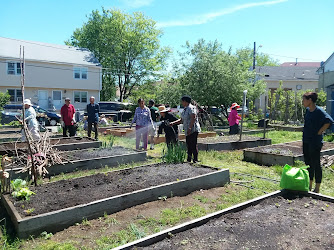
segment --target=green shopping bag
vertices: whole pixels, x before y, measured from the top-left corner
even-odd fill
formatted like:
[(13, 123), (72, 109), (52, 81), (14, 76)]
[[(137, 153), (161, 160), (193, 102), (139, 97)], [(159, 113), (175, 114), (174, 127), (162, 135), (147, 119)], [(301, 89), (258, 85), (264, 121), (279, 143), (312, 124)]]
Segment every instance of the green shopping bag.
[(280, 183), (280, 187), (284, 189), (300, 191), (308, 191), (309, 189), (309, 174), (307, 169), (308, 167), (307, 166), (298, 168), (289, 166), (290, 165), (285, 165), (283, 169), (283, 170)]

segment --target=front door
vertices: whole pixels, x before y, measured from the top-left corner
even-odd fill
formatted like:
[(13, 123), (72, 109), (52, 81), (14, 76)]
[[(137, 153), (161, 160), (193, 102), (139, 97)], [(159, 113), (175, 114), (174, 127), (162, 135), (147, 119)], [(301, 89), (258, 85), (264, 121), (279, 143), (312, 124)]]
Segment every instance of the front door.
[(38, 106), (44, 109), (48, 109), (48, 91), (46, 90), (39, 90), (38, 93)]
[(60, 110), (62, 105), (62, 91), (60, 90), (54, 90), (52, 94), (53, 106), (58, 110)]

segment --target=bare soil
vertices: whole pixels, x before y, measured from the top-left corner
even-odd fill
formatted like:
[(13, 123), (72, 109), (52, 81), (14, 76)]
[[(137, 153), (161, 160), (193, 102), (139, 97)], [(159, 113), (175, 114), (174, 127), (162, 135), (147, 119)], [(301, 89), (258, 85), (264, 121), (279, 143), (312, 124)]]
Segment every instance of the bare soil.
[(181, 164), (166, 164), (162, 163), (152, 165), (100, 174), (68, 180), (63, 180), (29, 188), (36, 194), (31, 197), (29, 201), (18, 200), (10, 196), (10, 198), (17, 210), (23, 217), (27, 215), (25, 210), (34, 210), (30, 215), (35, 215), (53, 211), (87, 203), (98, 200), (123, 194), (150, 187), (159, 185), (170, 182), (197, 176), (216, 171), (215, 169), (203, 166), (196, 166), (187, 163)]
[[(0, 153), (4, 154), (7, 153), (15, 151), (15, 147), (21, 150), (26, 148), (27, 147), (27, 143), (25, 142), (7, 142), (3, 143), (0, 143)], [(69, 144), (76, 143), (88, 142), (92, 141), (91, 139), (84, 137), (71, 137), (67, 138), (63, 138), (57, 139), (59, 138), (51, 139), (50, 142), (53, 145)]]
[[(239, 141), (240, 137), (240, 135), (223, 135), (225, 136), (221, 136), (202, 138), (198, 138), (198, 143), (213, 143), (226, 142), (230, 142)], [(255, 141), (261, 138), (257, 137), (244, 135), (242, 135), (242, 141), (249, 140)]]
[[(262, 153), (273, 154), (289, 156), (295, 156), (303, 154), (302, 146), (302, 142), (300, 141), (296, 141), (298, 142), (293, 142), (282, 144), (273, 145), (249, 149), (249, 150)], [(324, 142), (322, 149), (323, 152), (323, 150), (334, 149), (334, 143), (332, 143)]]
[(68, 161), (80, 160), (97, 158), (101, 157), (114, 156), (127, 154), (136, 152), (136, 151), (129, 149), (117, 146), (110, 148), (85, 149), (81, 150), (70, 151), (66, 151), (61, 153), (64, 157), (64, 158), (70, 160)]
[(148, 247), (137, 249), (334, 249), (334, 204), (306, 197), (289, 200), (282, 197), (270, 198), (253, 207), (249, 207), (241, 211), (223, 216), (217, 219), (212, 220), (201, 226), (182, 232), (162, 241)]

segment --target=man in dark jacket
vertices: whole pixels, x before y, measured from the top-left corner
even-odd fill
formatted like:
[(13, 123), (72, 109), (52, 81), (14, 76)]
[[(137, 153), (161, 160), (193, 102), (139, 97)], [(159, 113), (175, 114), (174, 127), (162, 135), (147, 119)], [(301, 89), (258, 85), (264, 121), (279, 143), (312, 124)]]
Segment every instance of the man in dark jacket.
[(91, 96), (90, 99), (90, 104), (88, 104), (86, 109), (88, 118), (87, 117), (88, 125), (88, 135), (89, 139), (91, 136), (92, 126), (94, 125), (95, 138), (97, 141), (98, 137), (98, 131), (99, 113), (100, 109), (99, 108), (99, 104), (96, 104), (95, 101), (95, 97)]
[(174, 115), (168, 112), (170, 110), (163, 106), (159, 106), (159, 112), (161, 116), (160, 120), (161, 122), (158, 132), (158, 138), (164, 129), (165, 135), (165, 137), (167, 146), (171, 145), (172, 144), (176, 144), (178, 141), (178, 125), (170, 126), (168, 124), (175, 121), (179, 119)]

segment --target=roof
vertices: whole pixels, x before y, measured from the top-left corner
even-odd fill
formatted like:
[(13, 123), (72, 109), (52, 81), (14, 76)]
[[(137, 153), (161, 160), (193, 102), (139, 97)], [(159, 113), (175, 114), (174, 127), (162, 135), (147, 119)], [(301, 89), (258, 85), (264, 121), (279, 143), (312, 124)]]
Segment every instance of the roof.
[(327, 63), (334, 58), (334, 52), (333, 52), (326, 61), (321, 64), (317, 71), (319, 73), (320, 73)]
[(20, 45), (24, 46), (25, 56), (25, 60), (37, 61), (57, 63), (66, 64), (71, 64), (87, 66), (100, 66), (99, 62), (94, 56), (88, 49), (78, 48), (72, 46), (51, 44), (39, 42), (28, 41), (9, 38), (0, 37), (0, 57), (11, 59), (18, 59), (20, 52)]
[(318, 67), (292, 67), (272, 66), (260, 66), (256, 67), (256, 73), (260, 75), (260, 77), (264, 80), (268, 80), (277, 81), (281, 80), (306, 81), (318, 81), (319, 75), (316, 74)]
[(285, 67), (289, 67), (293, 66), (298, 67), (320, 67), (321, 63), (322, 62), (297, 62), (297, 65), (296, 62), (285, 62), (280, 65), (280, 66)]

